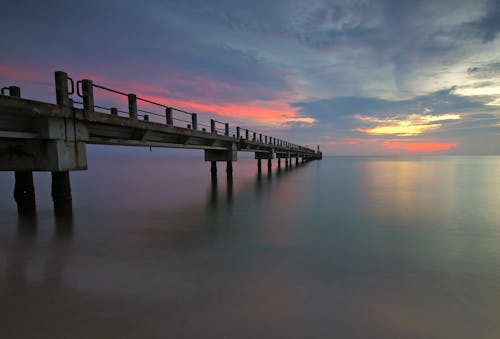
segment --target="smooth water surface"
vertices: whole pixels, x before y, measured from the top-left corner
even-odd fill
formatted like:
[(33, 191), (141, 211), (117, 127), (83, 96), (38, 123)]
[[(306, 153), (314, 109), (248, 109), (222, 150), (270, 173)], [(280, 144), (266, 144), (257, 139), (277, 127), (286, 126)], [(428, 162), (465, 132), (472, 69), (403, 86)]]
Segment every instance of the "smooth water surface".
[(218, 185), (210, 183), (209, 165), (199, 159), (182, 159), (173, 157), (89, 158), (89, 171), (71, 173), (74, 211), (73, 219), (54, 219), (50, 197), (50, 174), (35, 174), (38, 214), (35, 221), (18, 220), (13, 194), (13, 173), (0, 173), (0, 332), (2, 338), (392, 338), (500, 338), (500, 157), (327, 158), (288, 170), (257, 176), (255, 160), (244, 159), (235, 163), (233, 184), (226, 184), (224, 166), (220, 163)]

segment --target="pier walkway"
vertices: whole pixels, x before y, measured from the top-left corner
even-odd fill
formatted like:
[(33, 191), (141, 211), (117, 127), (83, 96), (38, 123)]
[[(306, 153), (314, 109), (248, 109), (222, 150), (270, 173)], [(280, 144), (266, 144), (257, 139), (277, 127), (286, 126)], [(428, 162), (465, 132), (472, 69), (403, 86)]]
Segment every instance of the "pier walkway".
[[(56, 104), (30, 100), (21, 98), (21, 89), (16, 86), (2, 87), (0, 98), (0, 171), (14, 171), (16, 181), (14, 194), (20, 214), (34, 213), (36, 209), (32, 171), (52, 171), (52, 195), (56, 214), (71, 210), (71, 195), (69, 170), (87, 170), (86, 144), (93, 144), (198, 149), (204, 150), (205, 161), (210, 161), (212, 180), (217, 180), (217, 162), (226, 162), (226, 172), (229, 179), (233, 175), (232, 161), (237, 161), (237, 152), (254, 152), (259, 173), (262, 160), (267, 160), (268, 170), (271, 171), (272, 159), (278, 159), (278, 168), (283, 158), (285, 167), (291, 166), (294, 158), (296, 163), (322, 159), (320, 149), (315, 150), (251, 130), (212, 119), (203, 122), (204, 116), (172, 107), (150, 100), (99, 85), (88, 79), (75, 81), (64, 72), (58, 70), (55, 74)], [(96, 103), (95, 94), (109, 104), (123, 99), (128, 109), (124, 110)]]

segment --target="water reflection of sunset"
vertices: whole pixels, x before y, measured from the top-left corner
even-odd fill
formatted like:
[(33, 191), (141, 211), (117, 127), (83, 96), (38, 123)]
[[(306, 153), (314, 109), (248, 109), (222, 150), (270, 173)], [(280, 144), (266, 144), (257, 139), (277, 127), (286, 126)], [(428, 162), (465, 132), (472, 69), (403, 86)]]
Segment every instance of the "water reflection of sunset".
[[(444, 203), (449, 204), (450, 198), (453, 194), (449, 185), (444, 184), (453, 179), (455, 169), (449, 162), (431, 161), (422, 162), (406, 160), (394, 159), (395, 160), (369, 161), (362, 163), (364, 173), (362, 187), (365, 206), (374, 216), (388, 218), (394, 221), (403, 223), (413, 218), (424, 219), (430, 214), (435, 215), (444, 212), (442, 208)], [(434, 207), (438, 200), (441, 208), (438, 212)], [(441, 175), (446, 172), (446, 176)]]

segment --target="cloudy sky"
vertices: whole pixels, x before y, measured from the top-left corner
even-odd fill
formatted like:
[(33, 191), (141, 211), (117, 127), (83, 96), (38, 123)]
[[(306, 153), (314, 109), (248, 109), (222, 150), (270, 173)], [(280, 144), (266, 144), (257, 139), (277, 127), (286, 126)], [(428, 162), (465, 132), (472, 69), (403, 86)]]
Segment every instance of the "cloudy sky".
[(477, 0), (424, 1), (284, 0), (223, 1), (102, 0), (96, 1), (18, 0), (4, 3), (0, 12), (0, 86), (19, 85), (25, 98), (54, 101), (53, 71), (63, 70), (76, 79), (89, 78), (100, 84), (153, 99), (209, 117), (217, 114), (219, 119), (262, 130), (278, 137), (312, 146), (319, 144), (326, 154), (351, 155), (416, 154), (500, 154), (500, 2)]

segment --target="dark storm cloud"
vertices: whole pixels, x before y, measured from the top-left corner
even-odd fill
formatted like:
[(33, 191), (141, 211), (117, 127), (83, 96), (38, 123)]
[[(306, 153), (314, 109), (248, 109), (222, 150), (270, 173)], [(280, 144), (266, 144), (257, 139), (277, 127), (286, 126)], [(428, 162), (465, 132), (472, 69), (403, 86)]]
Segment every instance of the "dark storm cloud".
[(490, 42), (494, 40), (500, 31), (500, 2), (496, 0), (490, 0), (486, 8), (486, 13), (479, 20), (470, 23), (466, 25), (466, 28), (474, 31), (482, 38), (484, 42)]
[[(70, 64), (72, 69), (118, 78), (129, 79), (152, 85), (165, 85), (171, 87), (171, 92), (179, 92), (183, 95), (203, 95), (196, 92), (196, 87), (204, 86), (210, 88), (211, 99), (254, 100), (271, 99), (275, 90), (286, 90), (288, 86), (280, 69), (257, 57), (254, 52), (234, 49), (227, 45), (223, 38), (215, 42), (206, 40), (202, 34), (192, 32), (197, 22), (188, 21), (167, 11), (157, 13), (155, 7), (134, 5), (128, 2), (96, 1), (75, 2), (50, 0), (45, 2), (33, 1), (23, 1), (9, 4), (2, 8), (0, 15), (2, 27), (16, 27), (0, 37), (1, 44), (9, 47), (2, 50), (1, 63), (16, 62), (20, 59), (29, 64), (54, 67), (63, 67)], [(214, 82), (234, 84), (221, 90), (217, 89)], [(193, 77), (192, 83), (187, 79), (180, 80), (178, 76)], [(236, 87), (247, 87), (246, 91), (236, 89)], [(202, 78), (212, 82), (202, 84)]]
[(317, 119), (321, 122), (335, 122), (338, 118), (347, 117), (353, 117), (358, 114), (382, 117), (386, 117), (395, 115), (420, 113), (429, 112), (426, 114), (440, 114), (453, 112), (466, 112), (490, 109), (481, 102), (475, 101), (467, 97), (464, 97), (453, 94), (453, 89), (448, 89), (421, 96), (406, 100), (389, 100), (376, 98), (358, 97), (341, 97), (308, 102), (301, 102), (293, 104), (295, 107), (299, 107), (301, 112), (306, 115), (311, 116)]

